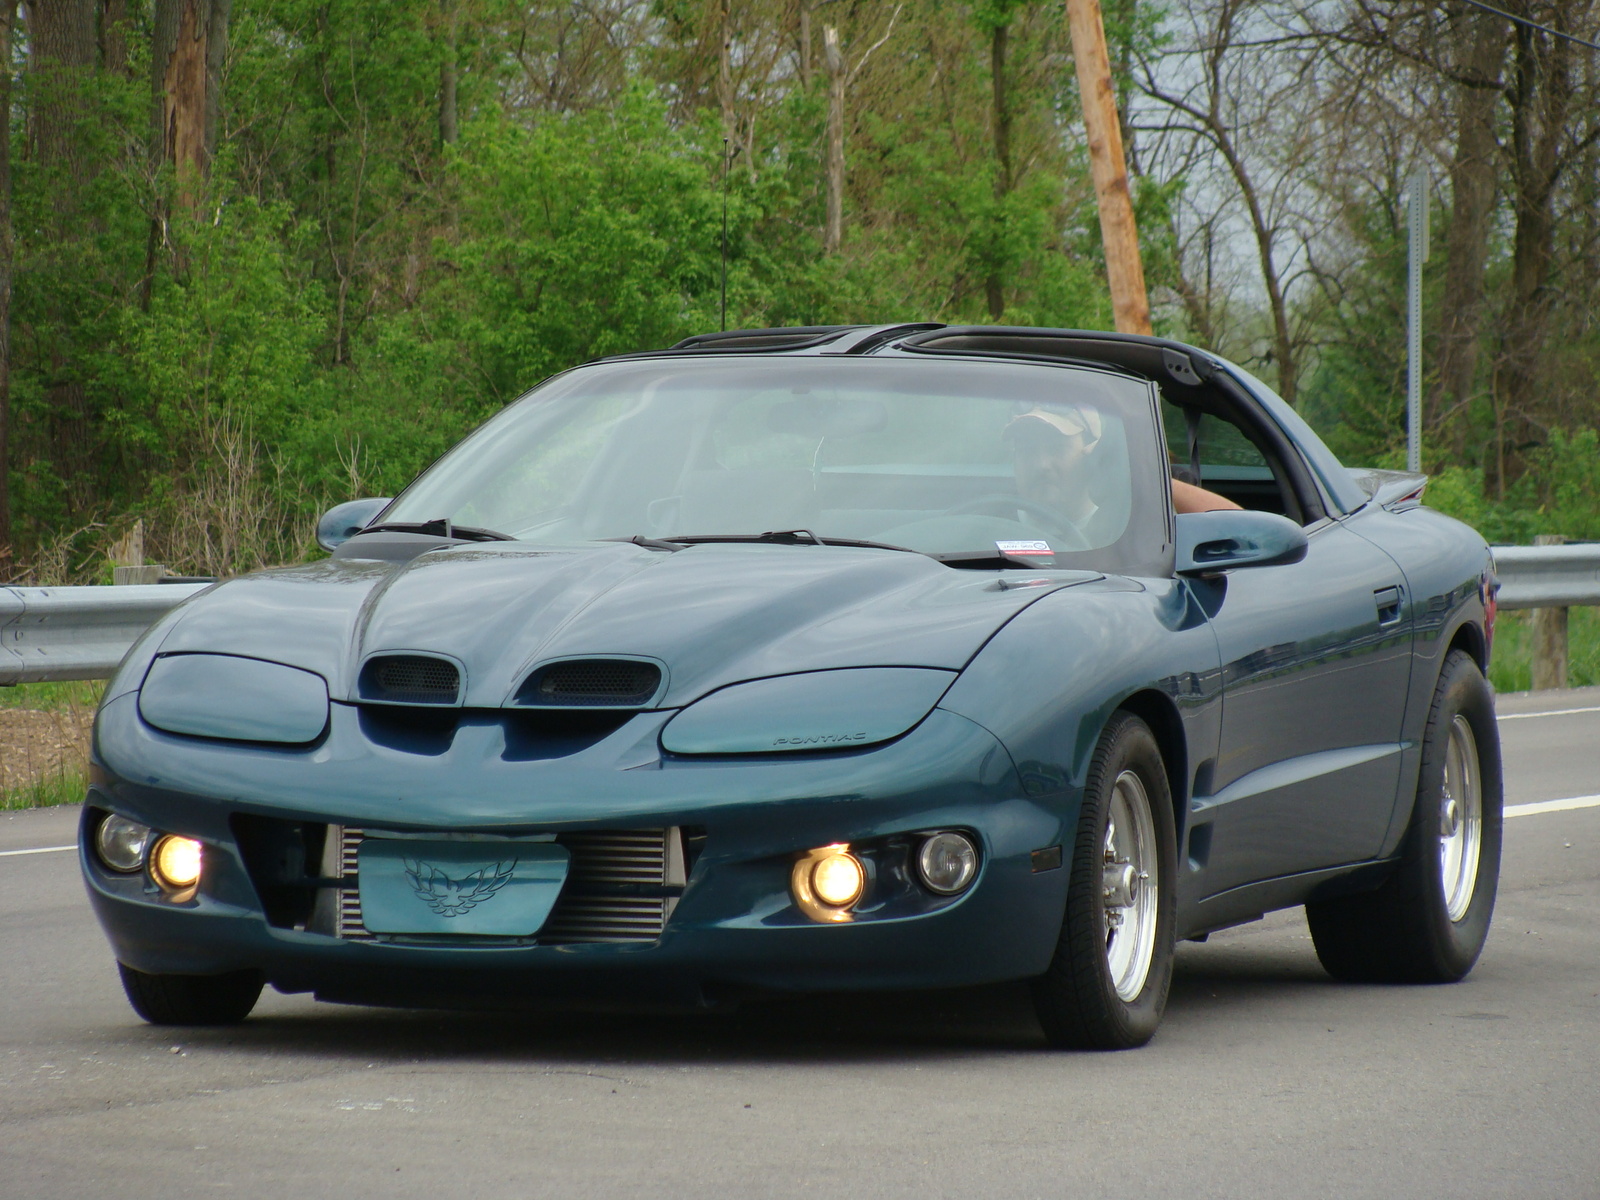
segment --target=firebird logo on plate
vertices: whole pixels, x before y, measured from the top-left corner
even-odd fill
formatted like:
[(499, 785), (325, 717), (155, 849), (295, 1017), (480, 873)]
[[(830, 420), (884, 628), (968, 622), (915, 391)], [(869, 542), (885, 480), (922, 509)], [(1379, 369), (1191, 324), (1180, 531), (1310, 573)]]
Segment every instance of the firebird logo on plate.
[(404, 859), (405, 872), (416, 896), (427, 904), (434, 913), (447, 918), (459, 916), (469, 912), (479, 904), (490, 900), (511, 878), (519, 860), (490, 864), (458, 880), (452, 879), (435, 864)]

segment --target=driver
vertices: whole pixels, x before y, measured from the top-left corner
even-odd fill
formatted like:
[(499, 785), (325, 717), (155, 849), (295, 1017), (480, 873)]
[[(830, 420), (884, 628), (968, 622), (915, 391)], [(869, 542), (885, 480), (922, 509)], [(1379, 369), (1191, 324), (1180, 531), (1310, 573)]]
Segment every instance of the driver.
[[(1094, 542), (1093, 529), (1102, 510), (1095, 501), (1090, 484), (1092, 473), (1084, 467), (1103, 437), (1103, 416), (1094, 407), (1064, 405), (1047, 407), (1037, 406), (1013, 418), (1003, 432), (1011, 448), (1018, 490), (1022, 496), (1061, 513)], [(1171, 482), (1174, 509), (1179, 513), (1240, 509), (1239, 505), (1218, 494), (1174, 478)]]

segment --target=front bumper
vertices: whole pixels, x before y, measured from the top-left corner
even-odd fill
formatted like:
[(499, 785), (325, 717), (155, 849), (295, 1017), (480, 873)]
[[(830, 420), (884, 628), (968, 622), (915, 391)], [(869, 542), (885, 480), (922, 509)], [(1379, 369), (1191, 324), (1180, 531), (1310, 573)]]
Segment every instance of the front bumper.
[[(95, 774), (79, 855), (91, 900), (119, 961), (145, 972), (195, 974), (255, 969), (280, 989), (357, 1002), (457, 1006), (517, 1004), (559, 999), (700, 1002), (725, 991), (940, 987), (1022, 978), (1043, 972), (1054, 951), (1065, 901), (1067, 869), (1035, 871), (1034, 851), (1064, 844), (1076, 822), (1077, 792), (1027, 797), (1004, 748), (980, 726), (940, 709), (896, 742), (870, 750), (767, 758), (675, 759), (655, 749), (663, 714), (643, 714), (575, 755), (531, 760), (508, 753), (494, 717), (465, 721), (448, 745), (422, 754), (369, 742), (354, 710), (338, 706), (327, 738), (310, 750), (276, 750), (168, 736), (143, 725), (130, 694), (108, 703), (97, 722)], [(240, 818), (426, 832), (581, 835), (584, 830), (663, 828), (703, 830), (684, 886), (657, 940), (624, 944), (504, 944), (354, 940), (285, 919), (264, 904), (260, 864), (240, 847)], [(956, 827), (976, 833), (983, 861), (978, 880), (955, 900), (864, 902), (850, 922), (817, 924), (798, 911), (788, 890), (791, 866), (803, 851), (819, 845), (895, 843), (902, 834)], [(88, 845), (98, 807), (205, 844), (205, 868), (197, 895), (174, 903), (141, 876), (120, 876), (105, 869)]]

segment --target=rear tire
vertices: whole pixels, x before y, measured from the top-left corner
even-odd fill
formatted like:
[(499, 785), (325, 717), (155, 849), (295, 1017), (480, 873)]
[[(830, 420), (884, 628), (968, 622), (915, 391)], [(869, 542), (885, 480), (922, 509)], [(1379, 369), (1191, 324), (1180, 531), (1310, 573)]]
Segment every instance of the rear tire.
[(1472, 969), (1485, 943), (1495, 902), (1502, 842), (1502, 776), (1492, 693), (1476, 662), (1461, 650), (1449, 652), (1437, 684), (1424, 736), (1416, 799), (1396, 872), (1375, 891), (1306, 904), (1308, 921), (1319, 960), (1332, 977), (1349, 982), (1451, 983), (1460, 980)]
[(1035, 1009), (1048, 1041), (1055, 1047), (1105, 1050), (1130, 1049), (1147, 1043), (1154, 1034), (1163, 1014), (1171, 980), (1174, 946), (1176, 858), (1172, 801), (1159, 746), (1147, 725), (1133, 714), (1118, 711), (1108, 722), (1091, 761), (1074, 847), (1065, 913), (1056, 953), (1046, 974), (1032, 981)]
[(158, 1025), (203, 1026), (235, 1024), (243, 1021), (253, 1009), (263, 988), (263, 978), (258, 972), (246, 971), (207, 976), (144, 973), (119, 963), (118, 967), (125, 993), (132, 1007), (147, 1022)]

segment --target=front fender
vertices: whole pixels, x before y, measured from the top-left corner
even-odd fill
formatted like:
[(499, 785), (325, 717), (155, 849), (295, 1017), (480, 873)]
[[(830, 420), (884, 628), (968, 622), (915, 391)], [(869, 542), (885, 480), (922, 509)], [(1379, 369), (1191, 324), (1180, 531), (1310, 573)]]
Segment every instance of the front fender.
[[(1188, 763), (1201, 770), (1216, 754), (1220, 729), (1222, 683), (1220, 653), (1214, 633), (1186, 583), (1176, 580), (1110, 578), (1049, 595), (1019, 614), (991, 639), (938, 705), (987, 727), (1011, 754), (1029, 796), (1075, 796), (1083, 785), (1100, 732), (1111, 713), (1136, 692), (1155, 690), (1169, 697), (1179, 714)], [(1174, 798), (1180, 833), (1194, 771)]]

